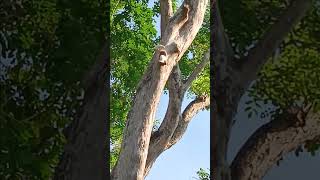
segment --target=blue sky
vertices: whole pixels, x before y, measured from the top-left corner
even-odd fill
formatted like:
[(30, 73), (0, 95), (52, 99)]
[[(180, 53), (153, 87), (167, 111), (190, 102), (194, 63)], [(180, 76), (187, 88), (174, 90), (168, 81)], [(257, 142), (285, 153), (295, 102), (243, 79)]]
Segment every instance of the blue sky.
[[(200, 111), (191, 121), (186, 132), (180, 141), (169, 149), (161, 154), (153, 166), (146, 180), (196, 180), (192, 177), (197, 177), (196, 172), (201, 168), (208, 169), (210, 166), (210, 111)], [(160, 102), (159, 107), (156, 116), (157, 119), (163, 119), (167, 107), (168, 101), (168, 95), (163, 95)], [(191, 100), (185, 97), (182, 109), (184, 109)]]

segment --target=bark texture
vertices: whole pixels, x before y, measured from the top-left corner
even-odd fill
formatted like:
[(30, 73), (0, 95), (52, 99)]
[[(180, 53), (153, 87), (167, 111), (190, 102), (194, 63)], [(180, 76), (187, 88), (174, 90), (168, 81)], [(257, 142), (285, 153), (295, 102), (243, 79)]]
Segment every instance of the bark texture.
[(107, 74), (108, 70), (107, 65), (107, 46), (106, 44), (101, 53), (98, 57), (96, 63), (91, 70), (84, 81), (85, 89), (85, 94), (82, 109), (79, 111), (78, 116), (68, 127), (65, 132), (66, 132), (67, 143), (64, 148), (64, 152), (58, 165), (56, 168), (54, 176), (54, 180), (85, 180), (92, 179), (101, 180), (108, 179), (107, 158), (106, 159), (107, 147), (106, 139), (107, 137), (107, 123), (106, 118), (108, 101), (107, 98), (108, 91), (107, 90)]
[[(179, 71), (176, 65), (195, 37), (202, 24), (208, 0), (185, 0), (177, 11), (168, 21), (165, 26), (161, 25), (162, 31), (160, 44), (165, 48), (160, 49), (166, 53), (167, 61), (166, 65), (160, 64), (159, 61), (160, 50), (156, 50), (152, 59), (147, 69), (138, 85), (131, 109), (128, 116), (118, 161), (112, 171), (112, 180), (140, 180), (144, 179), (146, 165), (153, 122), (155, 114), (162, 92), (171, 72), (175, 66), (177, 74)], [(168, 112), (166, 114), (167, 120), (163, 122), (171, 125), (169, 126), (176, 126), (178, 121), (176, 113)], [(172, 133), (166, 130), (165, 137), (161, 139), (160, 144), (165, 144)], [(179, 89), (179, 80), (171, 79), (169, 83)], [(172, 100), (170, 109), (177, 109), (175, 102), (179, 105), (179, 101)], [(167, 12), (162, 9), (162, 17), (167, 17)], [(171, 92), (171, 97), (181, 95), (181, 93), (176, 93)], [(165, 8), (164, 2), (160, 1), (164, 4), (160, 8), (170, 10), (170, 8)], [(160, 129), (170, 129), (164, 125)], [(165, 131), (161, 130), (162, 134)], [(148, 162), (154, 162), (152, 160)]]
[(243, 146), (233, 161), (231, 166), (232, 172), (232, 180), (260, 180), (276, 162), (280, 160), (286, 154), (296, 149), (301, 145), (320, 136), (320, 114), (310, 110), (305, 116), (301, 110), (298, 114), (294, 115), (287, 114), (283, 116), (279, 116), (277, 119), (273, 120), (257, 129), (255, 133), (251, 136)]

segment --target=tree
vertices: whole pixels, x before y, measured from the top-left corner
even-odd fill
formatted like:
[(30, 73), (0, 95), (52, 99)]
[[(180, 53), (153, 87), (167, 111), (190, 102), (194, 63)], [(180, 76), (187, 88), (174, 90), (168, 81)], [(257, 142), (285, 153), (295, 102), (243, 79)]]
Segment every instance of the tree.
[[(2, 149), (1, 175), (12, 178), (48, 179), (54, 177), (54, 179), (107, 179), (107, 166), (105, 157), (107, 153), (106, 138), (107, 91), (107, 65), (108, 47), (105, 36), (105, 1), (68, 1), (43, 0), (39, 1), (13, 1), (1, 3), (2, 23), (1, 52), (10, 63), (18, 60), (18, 65), (10, 66), (6, 64), (4, 78), (1, 82), (5, 88), (1, 91), (4, 95), (1, 112), (1, 138)], [(208, 55), (202, 56), (208, 48), (208, 24), (200, 30), (202, 35), (198, 36), (188, 52), (193, 53), (192, 61), (187, 61), (187, 56), (183, 56), (192, 42), (201, 26), (207, 1), (186, 1), (182, 7), (178, 9), (170, 21), (164, 20), (162, 30), (168, 22), (168, 30), (162, 34), (161, 44), (172, 43), (164, 49), (168, 52), (168, 64), (160, 68), (168, 78), (172, 68), (176, 69), (170, 79), (173, 83), (165, 87), (173, 97), (166, 122), (181, 120), (179, 124), (174, 123), (170, 133), (178, 126), (173, 143), (179, 139), (185, 130), (190, 119), (198, 111), (208, 106), (208, 69), (201, 71), (208, 62)], [(145, 17), (151, 17), (165, 7), (167, 14), (161, 13), (163, 18), (169, 18), (176, 9), (175, 1), (171, 6), (167, 6), (170, 2), (162, 2), (161, 9), (157, 5), (152, 12), (146, 7), (147, 1), (118, 1), (111, 8), (111, 13), (118, 14), (111, 17), (115, 29), (111, 46), (115, 64), (111, 64), (112, 67), (121, 67), (131, 58), (140, 60), (130, 66), (129, 71), (136, 81), (130, 83), (129, 79), (123, 76), (117, 77), (126, 68), (113, 68), (110, 73), (116, 78), (112, 80), (112, 100), (118, 100), (115, 104), (130, 101), (135, 93), (134, 89), (143, 72), (138, 69), (150, 61), (155, 45), (160, 42), (155, 36), (155, 31), (151, 23), (144, 23)], [(176, 113), (174, 109), (178, 107), (187, 91), (192, 95), (198, 96), (190, 105), (181, 116), (181, 112)], [(133, 34), (134, 41), (124, 41), (114, 39), (120, 33), (125, 38)], [(126, 116), (126, 109), (133, 108), (129, 106), (122, 111), (115, 111), (114, 117)], [(176, 93), (172, 86), (180, 83), (185, 86), (178, 87), (185, 92)], [(160, 151), (167, 147), (161, 147), (149, 161), (150, 167)], [(162, 78), (157, 95), (161, 94), (166, 82)], [(160, 142), (171, 140), (167, 134), (161, 136)], [(124, 97), (121, 91), (130, 92), (128, 98), (115, 98)], [(112, 133), (117, 141), (122, 141), (116, 133)], [(162, 133), (163, 125), (153, 135)], [(178, 67), (174, 60), (183, 59)], [(137, 26), (137, 30), (132, 32), (131, 25)], [(115, 124), (124, 120), (120, 118), (115, 120)], [(21, 96), (12, 98), (18, 91)], [(118, 12), (124, 7), (123, 15)], [(155, 62), (154, 67), (161, 67)], [(127, 82), (128, 88), (122, 86)], [(171, 37), (177, 37), (173, 42)], [(84, 80), (78, 76), (85, 76)], [(177, 99), (179, 103), (172, 103)], [(185, 44), (180, 43), (186, 39)], [(194, 28), (188, 33), (189, 28)], [(124, 54), (130, 57), (120, 56)], [(90, 66), (91, 70), (86, 73)], [(63, 130), (68, 123), (67, 129)], [(125, 42), (125, 46), (120, 45)]]
[[(263, 1), (255, 2), (249, 0), (229, 2), (225, 1), (212, 3), (212, 16), (214, 22), (212, 29), (213, 44), (211, 54), (213, 60), (211, 77), (214, 77), (213, 95), (215, 116), (213, 120), (216, 131), (214, 148), (216, 163), (213, 168), (216, 180), (238, 179), (261, 179), (273, 165), (289, 152), (296, 150), (300, 150), (303, 145), (307, 151), (314, 152), (319, 146), (319, 97), (319, 65), (319, 35), (317, 37), (319, 20), (319, 5), (317, 1), (293, 0), (289, 2), (280, 0), (267, 2)], [(266, 109), (272, 120), (257, 129), (242, 147), (230, 166), (226, 163), (226, 155), (230, 133), (240, 98), (247, 91), (252, 99), (247, 103), (248, 119), (255, 113), (263, 117)], [(268, 109), (271, 101), (272, 109)]]
[[(93, 67), (93, 72), (98, 69), (99, 73), (93, 73), (85, 77), (89, 78), (82, 81), (82, 77), (93, 63), (105, 43), (106, 26), (101, 25), (106, 23), (105, 9), (106, 1), (83, 1), (37, 0), (33, 1), (4, 1), (0, 3), (1, 14), (0, 18), (1, 26), (0, 50), (1, 54), (1, 116), (0, 126), (1, 140), (1, 155), (0, 176), (9, 179), (49, 179), (53, 177), (54, 170), (57, 165), (67, 139), (69, 144), (82, 142), (83, 132), (93, 127), (104, 127), (103, 131), (98, 131), (99, 135), (90, 133), (87, 145), (100, 141), (97, 147), (93, 146), (94, 154), (98, 158), (84, 159), (84, 151), (75, 151), (67, 145), (65, 154), (69, 155), (66, 160), (73, 160), (66, 169), (57, 169), (57, 175), (73, 175), (77, 178), (76, 171), (70, 171), (80, 163), (92, 163), (103, 162), (99, 168), (93, 169), (83, 167), (82, 175), (92, 175), (101, 176), (101, 172), (105, 172), (104, 178), (107, 178), (107, 170), (103, 168), (105, 162), (106, 150), (100, 147), (105, 145), (106, 131), (105, 120), (107, 110), (106, 106), (107, 101), (102, 98), (107, 95), (106, 87), (101, 85), (106, 81), (106, 63), (103, 58), (98, 58), (97, 63), (102, 63), (97, 67)], [(81, 104), (85, 104), (85, 113), (91, 110), (86, 107), (92, 102), (89, 97), (93, 94), (99, 96), (94, 100), (95, 104), (100, 98), (100, 106), (95, 113), (88, 113), (88, 119), (82, 118), (80, 122), (94, 118), (93, 125), (78, 124), (79, 120), (75, 120), (79, 114), (85, 114), (80, 110)], [(72, 121), (81, 129), (74, 128), (68, 131), (73, 134), (65, 137), (63, 128)], [(81, 135), (76, 141), (72, 141), (76, 135)], [(80, 162), (73, 159), (79, 159), (79, 155), (83, 156)], [(95, 89), (102, 94), (94, 93)], [(64, 164), (64, 160), (59, 164)]]
[[(167, 1), (160, 1), (160, 6), (156, 4), (155, 10), (160, 12), (161, 20), (161, 36), (157, 43), (166, 47), (156, 49), (152, 57), (150, 53), (154, 51), (146, 46), (140, 47), (141, 37), (148, 37), (145, 33), (136, 40), (130, 36), (127, 45), (117, 49), (117, 43), (123, 42), (126, 44), (126, 41), (119, 41), (118, 38), (126, 38), (119, 36), (118, 29), (132, 30), (128, 33), (136, 36), (141, 33), (145, 32), (144, 25), (141, 21), (141, 18), (150, 18), (150, 12), (146, 7), (147, 1), (139, 3), (129, 1), (128, 3), (120, 3), (120, 11), (115, 11), (111, 27), (115, 29), (114, 33), (117, 34), (115, 46), (112, 45), (112, 51), (119, 52), (119, 50), (128, 52), (127, 54), (116, 55), (111, 64), (115, 66), (114, 71), (111, 70), (112, 83), (111, 88), (113, 97), (117, 97), (126, 94), (132, 95), (133, 100), (122, 98), (122, 102), (132, 102), (130, 106), (123, 106), (119, 103), (119, 107), (125, 107), (130, 108), (128, 114), (115, 108), (112, 112), (116, 118), (112, 118), (112, 125), (117, 131), (111, 132), (111, 136), (115, 135), (120, 128), (120, 135), (125, 122), (126, 124), (123, 131), (123, 139), (116, 136), (111, 137), (112, 143), (119, 145), (122, 140), (122, 143), (118, 159), (112, 171), (112, 179), (143, 179), (147, 174), (158, 156), (164, 151), (176, 143), (181, 137), (185, 131), (190, 120), (198, 111), (209, 106), (208, 77), (208, 71), (204, 71), (204, 75), (199, 76), (209, 59), (207, 50), (208, 46), (203, 46), (204, 42), (209, 40), (203, 38), (207, 31), (204, 27), (201, 31), (200, 36), (195, 37), (202, 25), (205, 14), (207, 1), (184, 1), (174, 14), (175, 2)], [(169, 103), (167, 111), (163, 121), (158, 129), (152, 132), (153, 123), (156, 109), (162, 93), (165, 88), (169, 93)], [(181, 112), (181, 106), (185, 93), (188, 91), (198, 96), (189, 105), (185, 110)], [(134, 61), (130, 58), (147, 58), (135, 52), (145, 52), (146, 48), (149, 52), (151, 61), (146, 59)], [(189, 51), (196, 57), (193, 62), (188, 61), (186, 56), (182, 57), (188, 49), (190, 45), (193, 46)], [(147, 68), (142, 76), (136, 69), (130, 70), (135, 67), (141, 68), (141, 64), (146, 64)], [(161, 53), (166, 54), (167, 62), (165, 65), (159, 63), (159, 57)], [(131, 83), (124, 84), (130, 80), (118, 72), (130, 71), (130, 77)], [(196, 86), (196, 83), (207, 82), (208, 85)], [(136, 51), (127, 51), (126, 47), (132, 48), (132, 45)], [(113, 98), (115, 103), (120, 102)], [(152, 35), (153, 31), (147, 33)], [(145, 42), (147, 38), (142, 38)], [(115, 145), (114, 149), (119, 148)], [(122, 87), (129, 87), (128, 89)]]

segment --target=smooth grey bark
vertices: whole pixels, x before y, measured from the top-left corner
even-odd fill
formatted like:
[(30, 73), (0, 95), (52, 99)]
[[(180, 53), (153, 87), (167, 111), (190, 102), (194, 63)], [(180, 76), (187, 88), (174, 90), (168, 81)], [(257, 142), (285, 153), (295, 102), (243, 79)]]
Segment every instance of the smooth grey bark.
[[(185, 0), (175, 14), (170, 18), (165, 27), (162, 31), (160, 44), (162, 49), (157, 49), (147, 69), (138, 85), (131, 109), (128, 114), (126, 126), (124, 132), (119, 158), (115, 166), (112, 171), (112, 180), (140, 180), (144, 179), (146, 165), (153, 122), (155, 114), (162, 92), (171, 72), (192, 42), (201, 26), (204, 18), (204, 15), (208, 1), (206, 0)], [(159, 63), (160, 53), (164, 51), (167, 58), (167, 61), (165, 65)]]
[(107, 94), (107, 50), (108, 46), (106, 44), (97, 59), (96, 63), (88, 74), (83, 82), (85, 91), (83, 103), (82, 107), (78, 113), (78, 117), (69, 125), (65, 132), (67, 143), (64, 148), (64, 151), (59, 163), (55, 170), (54, 180), (86, 180), (90, 179), (101, 180), (108, 179), (108, 171), (106, 163), (107, 161), (106, 154), (108, 145), (106, 140), (107, 134), (107, 125), (106, 116), (108, 107)]
[(250, 51), (248, 56), (239, 63), (234, 63), (233, 58), (233, 52), (226, 34), (225, 33), (217, 2), (212, 2), (212, 15), (213, 21), (212, 34), (211, 34), (213, 41), (211, 55), (214, 62), (214, 66), (211, 66), (215, 83), (214, 85), (213, 100), (216, 106), (214, 118), (211, 120), (216, 131), (213, 150), (217, 155), (214, 157), (215, 163), (212, 168), (216, 180), (229, 180), (237, 177), (231, 177), (231, 172), (226, 160), (227, 156), (228, 141), (230, 137), (232, 119), (235, 115), (240, 98), (253, 80), (257, 79), (257, 74), (261, 68), (267, 61), (274, 51), (292, 29), (303, 17), (311, 7), (311, 0), (292, 0), (291, 4), (278, 20), (265, 34), (255, 47)]

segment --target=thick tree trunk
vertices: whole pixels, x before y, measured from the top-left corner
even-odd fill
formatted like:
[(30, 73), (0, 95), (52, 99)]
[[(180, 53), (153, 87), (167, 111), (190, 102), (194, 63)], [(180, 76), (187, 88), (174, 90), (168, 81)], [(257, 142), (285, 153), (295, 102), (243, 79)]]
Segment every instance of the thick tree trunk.
[(107, 140), (106, 142), (107, 134), (107, 125), (106, 116), (108, 112), (107, 109), (108, 102), (107, 97), (108, 93), (107, 88), (107, 71), (108, 73), (107, 64), (107, 51), (108, 46), (106, 44), (98, 58), (97, 62), (89, 73), (84, 82), (85, 86), (85, 94), (82, 109), (79, 111), (78, 116), (68, 127), (66, 131), (67, 144), (65, 145), (64, 152), (58, 165), (55, 170), (54, 179), (57, 180), (85, 180), (92, 179), (99, 180), (108, 179), (108, 173), (106, 153), (107, 153)]
[[(138, 85), (131, 109), (128, 115), (127, 122), (124, 132), (123, 140), (118, 161), (112, 171), (112, 180), (140, 180), (144, 179), (145, 169), (149, 146), (153, 122), (155, 114), (162, 92), (172, 70), (176, 65), (195, 37), (202, 24), (208, 0), (185, 0), (174, 16), (170, 18), (162, 35), (161, 40), (161, 49), (157, 49), (146, 71)], [(165, 65), (159, 63), (160, 53), (165, 52), (167, 60)]]
[(211, 51), (214, 62), (213, 70), (214, 76), (214, 88), (213, 95), (215, 103), (215, 107), (214, 112), (213, 122), (215, 129), (214, 134), (215, 138), (213, 144), (214, 145), (213, 150), (216, 154), (214, 153), (216, 162), (213, 164), (212, 169), (215, 174), (215, 179), (220, 180), (230, 180), (229, 166), (226, 161), (227, 155), (227, 147), (231, 129), (231, 121), (235, 113), (239, 99), (240, 99), (239, 94), (243, 93), (238, 88), (238, 80), (236, 72), (232, 69), (233, 67), (232, 61), (233, 59), (233, 52), (228, 40), (227, 36), (224, 31), (224, 29), (220, 15), (217, 1), (213, 6), (212, 10), (213, 22), (214, 20), (213, 27), (212, 36), (213, 40), (212, 51)]

